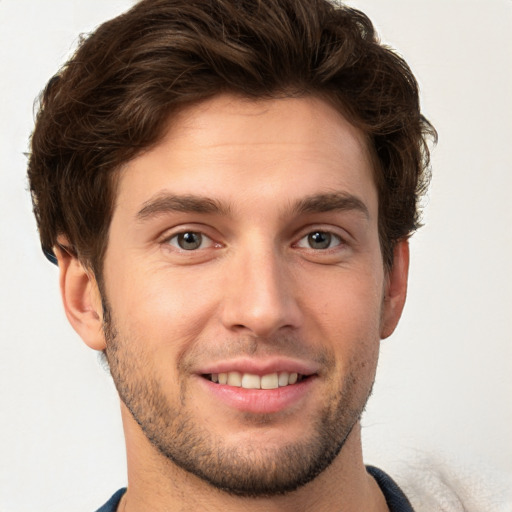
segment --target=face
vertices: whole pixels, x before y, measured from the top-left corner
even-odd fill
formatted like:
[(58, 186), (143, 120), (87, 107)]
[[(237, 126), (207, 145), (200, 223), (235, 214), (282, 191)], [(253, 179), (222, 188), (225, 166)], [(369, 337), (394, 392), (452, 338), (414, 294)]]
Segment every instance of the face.
[(336, 458), (363, 410), (373, 383), (381, 335), (388, 329), (385, 295), (389, 280), (384, 272), (378, 236), (378, 200), (369, 156), (362, 135), (331, 107), (315, 97), (254, 101), (224, 95), (186, 109), (174, 119), (161, 143), (127, 164), (121, 173), (104, 266), (104, 287), (106, 352), (120, 397), (155, 450), (180, 467), (219, 488), (240, 495), (270, 495), (291, 490), (313, 479)]

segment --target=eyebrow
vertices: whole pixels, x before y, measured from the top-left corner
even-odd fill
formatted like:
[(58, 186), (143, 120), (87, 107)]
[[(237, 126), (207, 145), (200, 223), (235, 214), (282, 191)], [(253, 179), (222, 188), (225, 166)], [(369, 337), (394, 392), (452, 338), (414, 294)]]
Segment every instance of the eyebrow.
[(142, 220), (146, 220), (163, 214), (175, 212), (211, 214), (216, 214), (229, 215), (229, 209), (223, 204), (211, 198), (202, 196), (192, 195), (175, 195), (167, 193), (163, 193), (145, 202), (143, 206), (136, 215), (137, 219)]
[[(168, 193), (162, 193), (146, 201), (136, 215), (137, 219), (143, 221), (168, 213), (176, 212), (229, 215), (230, 211), (229, 207), (219, 201), (205, 196), (189, 195), (176, 195)], [(369, 220), (369, 211), (363, 201), (356, 196), (346, 193), (336, 192), (338, 193), (329, 193), (315, 194), (301, 199), (293, 205), (292, 210), (295, 214), (318, 213), (333, 211), (357, 211), (363, 214)]]
[(293, 209), (297, 214), (306, 213), (320, 213), (332, 211), (356, 211), (362, 213), (366, 219), (370, 219), (369, 210), (363, 201), (357, 197), (351, 194), (339, 192), (333, 193), (325, 193), (309, 196), (300, 200), (294, 205)]

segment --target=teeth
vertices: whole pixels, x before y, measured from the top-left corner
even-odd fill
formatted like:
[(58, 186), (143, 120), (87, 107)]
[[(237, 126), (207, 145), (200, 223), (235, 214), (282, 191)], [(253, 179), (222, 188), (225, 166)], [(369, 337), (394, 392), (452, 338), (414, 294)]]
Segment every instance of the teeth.
[(289, 373), (287, 372), (283, 372), (279, 374), (278, 381), (278, 385), (281, 387), (285, 386), (289, 384)]
[(229, 372), (227, 375), (227, 383), (229, 386), (240, 387), (242, 386), (242, 377), (241, 373), (237, 372)]
[(275, 389), (279, 387), (283, 387), (294, 384), (300, 379), (298, 373), (278, 372), (264, 375), (260, 377), (258, 375), (233, 371), (233, 372), (218, 373), (211, 374), (210, 377), (211, 381), (217, 383), (237, 387), (241, 387), (247, 389)]
[(275, 389), (279, 387), (279, 381), (277, 372), (272, 374), (261, 376), (261, 389)]
[(260, 389), (261, 387), (261, 380), (259, 376), (253, 374), (245, 373), (243, 376), (241, 383), (241, 386), (246, 389)]

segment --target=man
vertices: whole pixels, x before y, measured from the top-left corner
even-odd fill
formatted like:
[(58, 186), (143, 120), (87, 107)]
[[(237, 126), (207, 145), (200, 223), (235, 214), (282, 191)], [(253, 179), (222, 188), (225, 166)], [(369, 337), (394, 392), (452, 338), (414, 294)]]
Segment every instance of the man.
[(406, 496), (383, 471), (363, 465), (359, 420), (373, 385), (380, 341), (394, 332), (405, 301), (409, 258), (407, 240), (419, 224), (418, 200), (428, 181), (427, 138), (436, 132), (420, 113), (416, 81), (404, 61), (377, 42), (371, 23), (362, 13), (321, 0), (186, 0), (146, 0), (97, 29), (45, 89), (32, 139), (29, 178), (43, 249), (50, 260), (59, 263), (62, 299), (68, 319), (87, 345), (104, 353), (120, 396), (128, 459), (128, 487), (116, 493), (100, 511), (221, 510), (412, 511)]

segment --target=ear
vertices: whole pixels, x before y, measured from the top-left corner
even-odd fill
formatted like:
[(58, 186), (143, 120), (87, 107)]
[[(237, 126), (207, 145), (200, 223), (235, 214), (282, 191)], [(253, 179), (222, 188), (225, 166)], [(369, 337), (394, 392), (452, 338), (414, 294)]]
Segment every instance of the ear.
[(66, 243), (61, 246), (57, 245), (53, 249), (57, 257), (60, 274), (60, 289), (66, 315), (71, 325), (89, 347), (95, 350), (104, 350), (106, 345), (102, 327), (102, 309), (101, 296), (93, 272), (85, 268), (83, 264), (79, 261), (78, 257), (65, 249)]
[(394, 256), (392, 268), (387, 272), (384, 296), (381, 324), (381, 339), (389, 337), (395, 329), (401, 316), (405, 303), (407, 292), (408, 275), (409, 265), (409, 245), (407, 240), (402, 240), (395, 245), (394, 252)]

